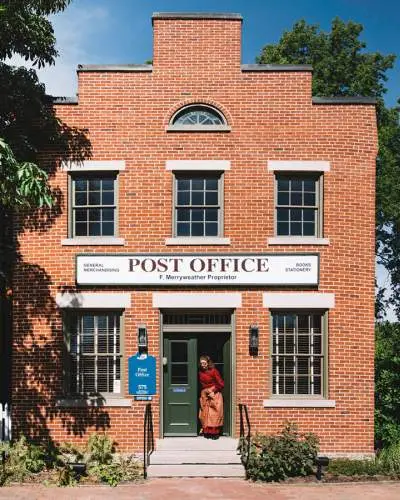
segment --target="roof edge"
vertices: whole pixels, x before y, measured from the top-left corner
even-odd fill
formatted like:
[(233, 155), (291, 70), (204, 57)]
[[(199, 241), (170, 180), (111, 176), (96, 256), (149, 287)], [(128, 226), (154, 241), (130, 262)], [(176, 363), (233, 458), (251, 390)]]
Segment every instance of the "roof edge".
[(244, 72), (274, 72), (279, 71), (284, 72), (284, 71), (288, 72), (292, 71), (293, 72), (312, 72), (313, 70), (312, 65), (278, 64), (242, 64), (240, 69)]
[(57, 96), (48, 96), (52, 103), (55, 104), (70, 104), (68, 105), (74, 104), (78, 104), (78, 99), (77, 97)]
[(79, 64), (77, 68), (77, 72), (105, 72), (109, 71), (120, 72), (152, 72), (153, 68), (152, 64), (114, 64), (98, 65), (94, 64), (84, 65)]
[(335, 97), (312, 97), (312, 104), (364, 104), (377, 105), (377, 99), (373, 97), (357, 96), (339, 96)]
[(160, 19), (169, 20), (178, 20), (176, 19), (189, 20), (213, 19), (220, 20), (237, 20), (243, 23), (243, 18), (241, 14), (237, 13), (215, 12), (154, 12), (152, 15), (152, 23), (154, 23), (154, 20)]

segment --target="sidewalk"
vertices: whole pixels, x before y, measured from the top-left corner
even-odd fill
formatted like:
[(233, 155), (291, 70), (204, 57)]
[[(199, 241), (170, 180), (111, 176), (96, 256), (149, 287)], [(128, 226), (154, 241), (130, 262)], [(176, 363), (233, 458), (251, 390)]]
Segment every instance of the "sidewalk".
[(217, 500), (221, 499), (234, 500), (322, 500), (400, 500), (400, 482), (322, 484), (324, 483), (286, 485), (253, 483), (238, 479), (172, 478), (170, 479), (153, 479), (141, 484), (124, 485), (113, 488), (106, 486), (83, 486), (75, 488), (60, 488), (37, 486), (16, 486), (0, 488), (0, 499), (25, 500), (38, 500), (47, 499), (68, 500), (81, 499), (90, 500), (94, 499), (141, 500)]

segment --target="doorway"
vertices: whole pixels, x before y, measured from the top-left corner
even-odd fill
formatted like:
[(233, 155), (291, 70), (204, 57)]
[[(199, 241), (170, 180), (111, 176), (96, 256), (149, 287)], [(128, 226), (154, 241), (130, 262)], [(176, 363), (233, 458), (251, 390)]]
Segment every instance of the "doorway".
[(222, 376), (225, 384), (223, 392), (224, 402), (224, 421), (223, 434), (231, 436), (232, 374), (231, 352), (232, 346), (232, 312), (226, 312), (217, 314), (201, 313), (167, 313), (163, 315), (163, 351), (162, 355), (163, 365), (163, 436), (198, 436), (200, 428), (198, 416), (200, 388), (198, 382), (198, 361), (200, 356), (205, 354), (211, 357)]

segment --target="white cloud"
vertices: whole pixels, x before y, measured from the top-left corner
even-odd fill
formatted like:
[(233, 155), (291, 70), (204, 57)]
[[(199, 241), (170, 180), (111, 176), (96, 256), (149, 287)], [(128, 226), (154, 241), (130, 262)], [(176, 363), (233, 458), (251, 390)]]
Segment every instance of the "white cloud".
[[(37, 70), (40, 81), (46, 85), (46, 91), (49, 95), (60, 96), (74, 96), (77, 91), (77, 81), (76, 68), (79, 63), (95, 62), (97, 55), (90, 53), (89, 43), (95, 34), (107, 27), (108, 10), (102, 7), (89, 8), (73, 4), (63, 12), (49, 17), (55, 33), (59, 55), (54, 65)], [(11, 60), (11, 64), (32, 67), (25, 60), (18, 56), (14, 56)]]

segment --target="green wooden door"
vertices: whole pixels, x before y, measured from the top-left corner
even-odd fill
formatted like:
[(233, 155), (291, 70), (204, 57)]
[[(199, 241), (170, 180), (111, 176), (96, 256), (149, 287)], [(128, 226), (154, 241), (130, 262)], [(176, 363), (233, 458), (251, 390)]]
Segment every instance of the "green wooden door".
[(164, 436), (174, 436), (197, 435), (197, 397), (198, 393), (197, 382), (197, 336), (180, 334), (164, 335), (164, 364), (163, 368), (164, 372)]

